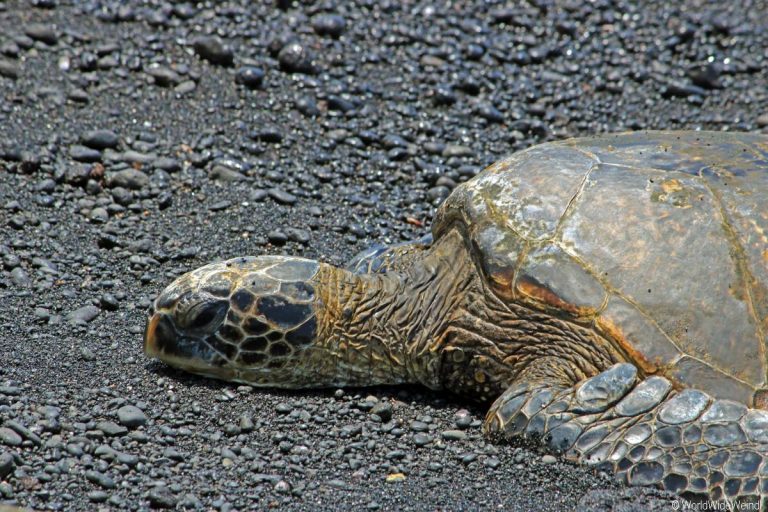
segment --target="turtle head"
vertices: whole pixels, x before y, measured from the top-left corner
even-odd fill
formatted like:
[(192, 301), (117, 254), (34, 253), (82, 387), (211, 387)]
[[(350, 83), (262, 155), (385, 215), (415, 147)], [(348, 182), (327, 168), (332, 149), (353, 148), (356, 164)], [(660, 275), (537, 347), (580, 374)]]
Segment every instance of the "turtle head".
[(334, 369), (327, 366), (328, 356), (317, 339), (320, 302), (315, 293), (320, 268), (326, 266), (314, 261), (294, 257), (262, 256), (238, 258), (205, 266), (179, 277), (160, 294), (154, 302), (147, 322), (144, 339), (145, 353), (175, 367), (199, 374), (261, 386), (291, 388), (330, 385)]

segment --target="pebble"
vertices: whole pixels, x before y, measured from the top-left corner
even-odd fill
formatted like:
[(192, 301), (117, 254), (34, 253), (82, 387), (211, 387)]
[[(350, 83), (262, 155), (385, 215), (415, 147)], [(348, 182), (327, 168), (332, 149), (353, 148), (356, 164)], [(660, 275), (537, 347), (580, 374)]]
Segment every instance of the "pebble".
[(100, 150), (90, 148), (82, 145), (74, 145), (70, 147), (69, 153), (72, 159), (80, 162), (91, 163), (100, 161), (102, 157)]
[(209, 177), (214, 180), (222, 182), (235, 182), (244, 180), (245, 176), (236, 170), (226, 166), (218, 164), (219, 165), (214, 165), (210, 172)]
[(298, 201), (296, 196), (281, 189), (277, 188), (272, 188), (268, 190), (269, 196), (278, 203), (286, 205), (293, 205)]
[(15, 467), (15, 463), (14, 458), (12, 454), (7, 452), (0, 452), (0, 478), (4, 478), (13, 472)]
[(262, 87), (265, 77), (265, 73), (262, 68), (253, 66), (242, 66), (237, 71), (235, 77), (235, 82), (238, 84), (243, 85), (250, 89), (257, 89)]
[(389, 422), (392, 418), (393, 410), (392, 404), (388, 401), (379, 401), (369, 410), (370, 414), (374, 414), (380, 417), (383, 423)]
[(21, 69), (19, 65), (14, 62), (4, 58), (0, 58), (0, 76), (12, 79), (18, 79), (21, 74)]
[(154, 487), (148, 492), (147, 497), (151, 507), (154, 508), (175, 508), (178, 501), (178, 499), (169, 488), (163, 485)]
[(312, 26), (315, 32), (319, 35), (330, 36), (336, 38), (340, 37), (344, 32), (346, 28), (346, 21), (342, 16), (331, 14), (318, 14), (312, 20)]
[(446, 430), (441, 433), (443, 439), (451, 441), (455, 441), (466, 440), (468, 437), (467, 433), (461, 430)]
[(459, 409), (454, 415), (454, 422), (458, 428), (464, 430), (470, 427), (473, 420), (470, 412), (466, 409)]
[(117, 487), (115, 480), (108, 475), (99, 471), (90, 470), (85, 472), (85, 478), (89, 481), (105, 489), (113, 489)]
[(128, 429), (125, 427), (109, 421), (99, 422), (96, 426), (97, 429), (101, 431), (108, 436), (120, 436), (124, 435), (128, 433)]
[(32, 23), (25, 28), (24, 33), (33, 40), (40, 41), (48, 45), (55, 45), (58, 41), (58, 36), (55, 27), (47, 24), (37, 23)]
[(98, 150), (103, 150), (109, 148), (116, 148), (119, 142), (119, 139), (116, 133), (110, 130), (99, 129), (101, 130), (94, 130), (84, 133), (80, 140), (82, 144), (87, 147)]
[(141, 171), (131, 168), (129, 168), (114, 172), (109, 172), (107, 175), (107, 183), (109, 187), (120, 187), (132, 190), (138, 190), (147, 186), (150, 180), (148, 175)]
[(224, 66), (232, 66), (234, 63), (234, 50), (218, 36), (202, 36), (194, 39), (193, 44), (193, 48), (200, 57), (207, 60), (213, 64)]
[(5, 427), (0, 427), (0, 441), (4, 444), (8, 446), (20, 446), (23, 441), (22, 437), (12, 429)]
[(542, 464), (553, 464), (557, 462), (557, 458), (554, 456), (549, 454), (545, 454), (540, 459)]
[(281, 68), (285, 71), (295, 73), (314, 74), (316, 71), (311, 52), (303, 45), (297, 42), (292, 42), (285, 45), (279, 52), (277, 57)]
[(86, 305), (75, 310), (66, 315), (66, 320), (72, 324), (85, 324), (90, 322), (96, 318), (100, 314), (100, 309), (93, 305)]

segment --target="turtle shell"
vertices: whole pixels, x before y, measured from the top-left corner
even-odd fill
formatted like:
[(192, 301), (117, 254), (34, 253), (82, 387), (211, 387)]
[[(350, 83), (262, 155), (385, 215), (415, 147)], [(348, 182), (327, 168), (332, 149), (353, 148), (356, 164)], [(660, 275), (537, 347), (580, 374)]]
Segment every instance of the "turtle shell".
[(433, 229), (435, 240), (452, 228), (460, 228), (471, 245), (480, 271), (494, 292), (503, 299), (547, 311), (586, 326), (613, 342), (646, 374), (660, 373), (679, 383), (751, 405), (763, 406), (767, 379), (766, 338), (768, 331), (768, 137), (760, 134), (712, 132), (637, 132), (561, 141), (534, 146), (492, 165), (473, 179), (459, 186), (439, 209)]

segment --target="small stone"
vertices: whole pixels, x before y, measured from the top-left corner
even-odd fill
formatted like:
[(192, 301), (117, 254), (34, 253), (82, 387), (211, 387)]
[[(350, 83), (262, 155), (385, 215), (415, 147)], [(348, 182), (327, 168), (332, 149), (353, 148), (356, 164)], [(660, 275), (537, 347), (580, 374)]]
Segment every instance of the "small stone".
[(128, 433), (128, 429), (116, 423), (108, 421), (97, 423), (96, 428), (101, 431), (108, 436), (120, 436), (124, 435)]
[(146, 70), (146, 73), (153, 78), (155, 85), (162, 87), (171, 87), (181, 82), (181, 77), (173, 70), (164, 66), (154, 65)]
[(279, 480), (279, 481), (275, 483), (273, 488), (277, 492), (281, 494), (286, 494), (290, 493), (291, 489), (292, 489), (291, 486), (287, 481), (283, 480)]
[(119, 142), (118, 136), (112, 130), (105, 130), (93, 130), (85, 133), (81, 138), (81, 142), (83, 145), (94, 149), (101, 150), (109, 148), (116, 148)]
[(214, 180), (224, 182), (236, 182), (245, 179), (245, 176), (236, 170), (226, 166), (220, 164), (216, 164), (211, 170), (209, 174), (209, 177)]
[(55, 45), (58, 40), (57, 32), (53, 26), (40, 23), (32, 23), (25, 28), (25, 34), (33, 40), (40, 41), (48, 45)]
[(129, 168), (108, 174), (107, 183), (110, 188), (118, 187), (122, 187), (127, 189), (138, 190), (146, 187), (149, 183), (149, 176), (141, 171), (133, 168)]
[(761, 128), (763, 128), (768, 127), (768, 114), (761, 114), (761, 115), (757, 117), (756, 122), (757, 126)]
[(427, 434), (420, 432), (413, 435), (413, 443), (417, 446), (421, 447), (426, 445), (432, 442), (433, 438)]
[(12, 61), (4, 58), (0, 58), (0, 76), (16, 80), (20, 76), (21, 72), (19, 65)]
[(106, 491), (100, 490), (95, 490), (87, 493), (88, 501), (95, 503), (101, 503), (105, 502), (109, 499), (110, 495)]
[(82, 347), (81, 346), (80, 351), (81, 356), (84, 361), (93, 361), (97, 358), (96, 357), (95, 353), (87, 347)]
[(281, 189), (276, 188), (272, 188), (268, 190), (268, 192), (270, 197), (280, 204), (291, 205), (295, 204), (297, 201), (297, 197)]
[(269, 242), (275, 245), (283, 245), (288, 242), (288, 237), (283, 231), (275, 229), (267, 233), (267, 238)]
[(370, 413), (379, 416), (384, 423), (389, 422), (392, 418), (393, 409), (391, 403), (388, 401), (380, 401), (371, 408)]
[(15, 462), (13, 457), (11, 453), (6, 452), (2, 452), (0, 455), (0, 478), (4, 478), (12, 473), (15, 467)]
[(174, 508), (176, 505), (178, 500), (177, 498), (168, 487), (161, 485), (152, 488), (148, 493), (147, 497), (151, 507), (154, 508)]
[(234, 62), (234, 50), (218, 36), (203, 36), (195, 38), (193, 42), (193, 48), (200, 57), (214, 64), (222, 66), (232, 66)]
[(541, 463), (544, 464), (553, 464), (557, 462), (557, 458), (555, 456), (548, 454), (541, 456)]
[(386, 476), (386, 482), (389, 483), (396, 483), (404, 481), (407, 477), (402, 473), (391, 473)]
[(492, 105), (488, 104), (480, 104), (476, 109), (476, 114), (487, 121), (493, 123), (504, 123), (504, 115), (496, 108)]
[(109, 219), (109, 214), (106, 208), (98, 207), (91, 210), (89, 217), (92, 223), (106, 223)]
[(82, 325), (90, 322), (98, 316), (100, 312), (99, 308), (93, 305), (87, 305), (70, 312), (66, 317), (67, 321), (72, 324), (78, 324)]
[(19, 446), (23, 443), (23, 439), (18, 433), (11, 429), (6, 427), (0, 427), (0, 442), (8, 446)]
[(113, 489), (117, 486), (114, 480), (109, 476), (101, 472), (97, 471), (90, 470), (85, 472), (85, 476), (87, 480), (103, 488), (108, 489)]
[(459, 429), (465, 430), (470, 426), (472, 422), (472, 418), (471, 413), (465, 409), (461, 409), (455, 413), (454, 417), (454, 421), (456, 425)]
[(340, 37), (346, 29), (346, 21), (342, 16), (331, 14), (319, 14), (314, 17), (312, 21), (312, 26), (314, 30), (318, 35), (329, 36), (336, 38)]
[(442, 438), (449, 441), (459, 441), (467, 439), (468, 436), (466, 432), (459, 430), (447, 430), (442, 432)]
[(261, 68), (253, 66), (243, 66), (238, 69), (235, 78), (235, 83), (245, 86), (250, 89), (257, 89), (261, 87), (265, 77), (265, 73)]
[(313, 58), (308, 49), (298, 42), (292, 42), (285, 45), (278, 53), (278, 60), (281, 67), (284, 71), (293, 73), (314, 74), (316, 70), (313, 62)]
[(88, 163), (92, 163), (97, 162), (101, 160), (101, 151), (80, 145), (74, 145), (70, 147), (69, 152), (71, 158), (76, 161)]

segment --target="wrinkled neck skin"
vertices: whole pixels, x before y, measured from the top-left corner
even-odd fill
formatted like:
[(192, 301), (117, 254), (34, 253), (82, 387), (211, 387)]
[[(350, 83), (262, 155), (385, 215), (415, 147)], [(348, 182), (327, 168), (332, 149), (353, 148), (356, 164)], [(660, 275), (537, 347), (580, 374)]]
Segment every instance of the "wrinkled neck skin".
[(336, 383), (340, 385), (364, 385), (420, 383), (434, 389), (441, 389), (440, 368), (440, 353), (443, 333), (464, 296), (463, 291), (478, 279), (475, 270), (468, 260), (459, 237), (448, 236), (424, 253), (423, 258), (404, 269), (378, 274), (355, 274), (333, 267), (323, 266), (318, 277), (321, 284), (317, 288), (320, 293), (318, 343), (324, 347), (325, 356), (333, 360)]
[(359, 275), (324, 265), (321, 272), (319, 328), (317, 342), (322, 348), (317, 364), (324, 365), (323, 374), (333, 376), (331, 384), (344, 386), (413, 383), (420, 383), (434, 389), (446, 389), (480, 402), (493, 401), (518, 377), (567, 387), (626, 359), (610, 341), (597, 334), (590, 325), (581, 325), (557, 315), (500, 299), (488, 286), (465, 243), (466, 237), (455, 230), (445, 234), (419, 259), (395, 272)]

